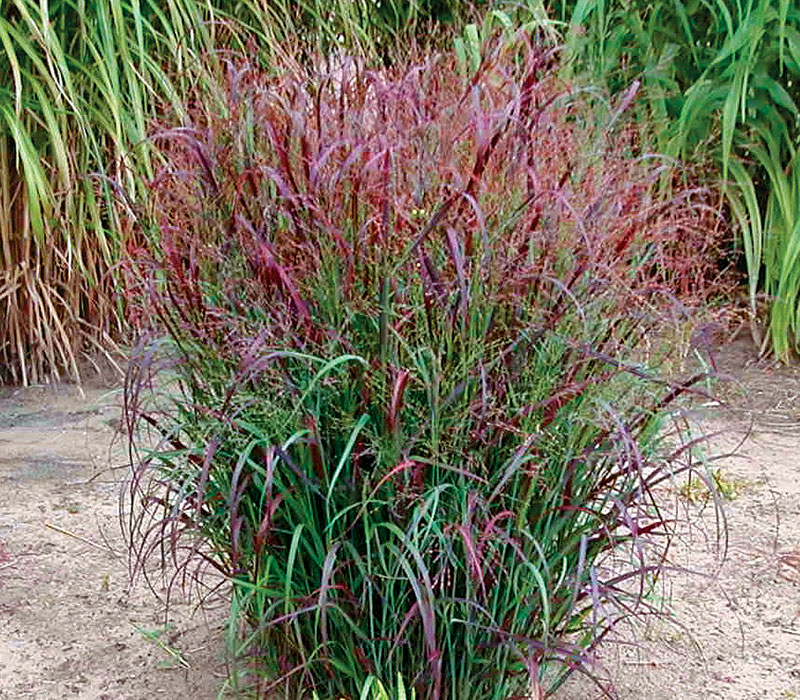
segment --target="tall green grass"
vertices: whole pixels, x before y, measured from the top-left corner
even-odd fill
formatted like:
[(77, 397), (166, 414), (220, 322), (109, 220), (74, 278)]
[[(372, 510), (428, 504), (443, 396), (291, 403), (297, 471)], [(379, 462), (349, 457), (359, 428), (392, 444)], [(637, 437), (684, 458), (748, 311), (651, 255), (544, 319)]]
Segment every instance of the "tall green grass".
[(798, 223), (797, 156), (800, 92), (800, 6), (788, 0), (719, 0), (715, 2), (619, 2), (603, 0), (557, 0), (551, 10), (565, 26), (564, 35), (574, 69), (615, 90), (623, 90), (638, 80), (643, 91), (643, 129), (650, 132), (655, 151), (706, 164), (719, 180), (733, 220), (737, 224), (748, 277), (748, 301), (754, 318), (765, 305), (767, 333), (763, 338), (757, 324), (753, 326), (756, 341), (784, 361), (796, 352), (800, 338), (798, 318), (800, 227)]
[(196, 81), (202, 60), (215, 47), (214, 26), (206, 23), (210, 15), (202, 5), (189, 0), (112, 2), (7, 0), (0, 5), (0, 379), (34, 383), (61, 373), (77, 378), (80, 354), (88, 345), (99, 349), (122, 330), (113, 295), (114, 279), (108, 272), (116, 264), (124, 235), (110, 202), (115, 195), (137, 202), (141, 179), (134, 175), (152, 172), (145, 141), (153, 115), (180, 108), (182, 85)]

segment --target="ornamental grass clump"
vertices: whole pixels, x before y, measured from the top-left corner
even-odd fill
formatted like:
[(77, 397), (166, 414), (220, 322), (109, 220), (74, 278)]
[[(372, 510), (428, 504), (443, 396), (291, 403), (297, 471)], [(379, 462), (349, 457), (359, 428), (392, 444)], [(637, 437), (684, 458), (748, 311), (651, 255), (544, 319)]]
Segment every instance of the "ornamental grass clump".
[(667, 165), (640, 153), (618, 105), (604, 126), (555, 75), (555, 54), (523, 40), (488, 46), (476, 72), (447, 55), (376, 71), (344, 55), (316, 61), (310, 69), (284, 62), (265, 72), (232, 58), (217, 92), (198, 94), (188, 111), (192, 120), (153, 135), (166, 163), (152, 180), (126, 266), (131, 316), (141, 334), (127, 380), (126, 414), (134, 449), (128, 528), (135, 567), (152, 575), (148, 561), (167, 567), (173, 585), (194, 579), (208, 563), (230, 583), (234, 618), (232, 641), (249, 687), (262, 698), (279, 689), (288, 697), (355, 697), (369, 676), (392, 688), (400, 676), (419, 698), (496, 699), (555, 689), (574, 669), (587, 669), (591, 652), (619, 620), (649, 609), (645, 600), (664, 561), (670, 527), (654, 499), (653, 487), (693, 464), (685, 451), (662, 442), (666, 406), (693, 384), (660, 380), (654, 367), (670, 350), (659, 346), (660, 324), (709, 292), (703, 252), (721, 230), (705, 193), (676, 185), (674, 198), (666, 203), (654, 193)]

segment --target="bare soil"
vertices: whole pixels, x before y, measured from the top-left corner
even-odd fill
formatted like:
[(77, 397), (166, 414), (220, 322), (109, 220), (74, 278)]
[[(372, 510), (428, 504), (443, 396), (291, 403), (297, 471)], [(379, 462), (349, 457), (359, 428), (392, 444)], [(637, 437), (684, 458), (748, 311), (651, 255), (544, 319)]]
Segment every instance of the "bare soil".
[(224, 670), (219, 652), (221, 633), (187, 600), (170, 600), (169, 609), (144, 585), (129, 589), (127, 556), (120, 528), (120, 479), (124, 476), (126, 455), (118, 435), (120, 392), (97, 388), (80, 390), (73, 386), (51, 386), (5, 391), (0, 397), (0, 696), (2, 700), (82, 698), (96, 700), (140, 700), (144, 698), (214, 698)]
[[(0, 392), (0, 700), (81, 698), (115, 700), (188, 697), (198, 700), (216, 698), (225, 673), (220, 616), (196, 610), (192, 600), (171, 599), (169, 607), (141, 583), (131, 590), (119, 517), (119, 484), (125, 473), (126, 455), (118, 431), (120, 391), (58, 385)], [(673, 613), (625, 628), (600, 649), (601, 672), (614, 681), (618, 698), (641, 700), (723, 698), (732, 700), (800, 698), (800, 369), (774, 367), (753, 361), (753, 349), (743, 339), (722, 350), (716, 363), (731, 379), (721, 391), (728, 405), (699, 407), (695, 422), (701, 430), (713, 435), (708, 454), (736, 453), (711, 463), (727, 496), (723, 504), (729, 538), (718, 540), (716, 513), (701, 487), (669, 486), (662, 495), (679, 516), (691, 515), (692, 526), (683, 525), (670, 557), (677, 569), (664, 576), (663, 603)], [(562, 700), (587, 700), (601, 695), (598, 687), (578, 677), (561, 689)]]

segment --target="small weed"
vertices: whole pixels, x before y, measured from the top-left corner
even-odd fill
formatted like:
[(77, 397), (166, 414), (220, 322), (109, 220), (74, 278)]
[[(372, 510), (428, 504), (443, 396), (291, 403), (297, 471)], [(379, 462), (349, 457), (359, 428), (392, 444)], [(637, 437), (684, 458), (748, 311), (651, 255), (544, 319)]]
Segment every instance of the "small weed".
[[(77, 502), (69, 500), (62, 500), (61, 502), (53, 505), (52, 508), (53, 511), (64, 511), (69, 514), (72, 515), (78, 514), (80, 511), (80, 506)], [(41, 511), (45, 513), (45, 510)]]
[(723, 500), (730, 501), (738, 499), (744, 489), (752, 485), (749, 481), (728, 475), (718, 468), (712, 471), (707, 479), (696, 474), (692, 475), (678, 490), (679, 495), (690, 503), (694, 504), (707, 501), (711, 493), (712, 488)]

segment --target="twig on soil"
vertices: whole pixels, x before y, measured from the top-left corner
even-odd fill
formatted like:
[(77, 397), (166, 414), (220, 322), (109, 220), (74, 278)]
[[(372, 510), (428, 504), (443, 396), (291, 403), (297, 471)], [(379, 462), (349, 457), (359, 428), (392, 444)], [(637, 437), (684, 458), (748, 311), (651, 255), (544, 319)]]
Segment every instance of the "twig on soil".
[[(90, 484), (107, 472), (112, 472), (127, 469), (131, 466), (126, 463), (115, 466), (107, 466), (97, 471), (90, 477), (84, 481), (78, 482), (82, 485)], [(98, 483), (119, 483), (117, 479), (113, 481), (104, 481)]]
[(44, 526), (55, 531), (83, 542), (99, 550), (110, 553), (115, 557), (120, 558), (119, 554), (108, 546), (104, 546), (77, 534), (50, 523), (45, 522)]
[(2, 564), (0, 564), (0, 570), (7, 568), (16, 564), (16, 560), (13, 560)]
[(163, 641), (160, 636), (163, 630), (148, 630), (140, 626), (133, 624), (134, 628), (147, 639), (155, 644), (175, 660), (178, 665), (187, 670), (191, 668), (191, 665), (180, 650)]

